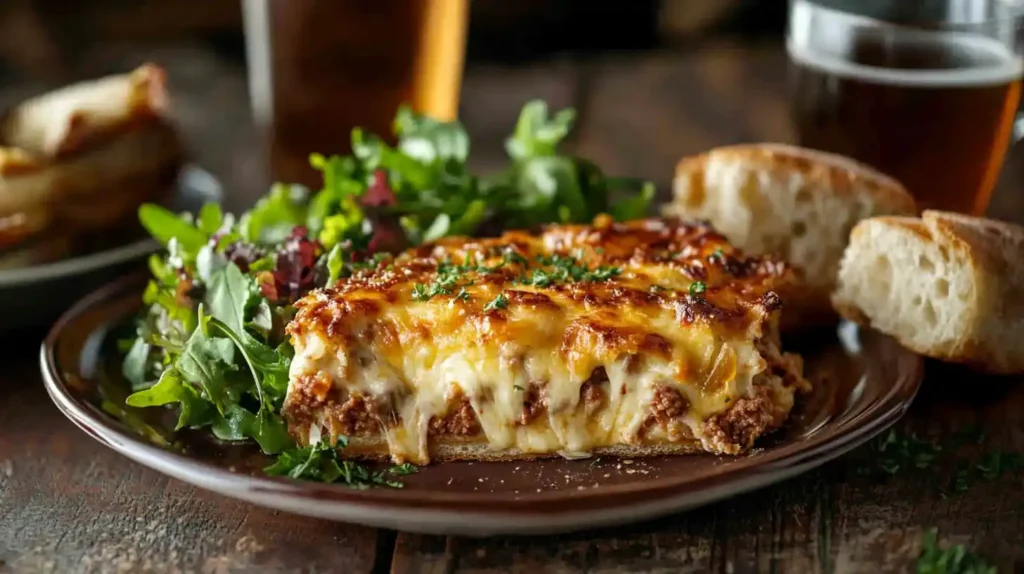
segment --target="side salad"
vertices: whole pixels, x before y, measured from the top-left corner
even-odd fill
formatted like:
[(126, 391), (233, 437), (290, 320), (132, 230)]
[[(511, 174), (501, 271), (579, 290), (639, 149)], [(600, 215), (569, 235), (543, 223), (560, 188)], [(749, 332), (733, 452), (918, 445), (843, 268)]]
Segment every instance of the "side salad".
[(312, 290), (327, 287), (354, 270), (378, 262), (403, 248), (451, 235), (495, 234), (502, 229), (532, 227), (548, 222), (585, 223), (604, 212), (621, 221), (645, 216), (654, 195), (654, 185), (637, 179), (605, 176), (593, 162), (559, 152), (558, 147), (572, 127), (574, 113), (570, 108), (550, 115), (545, 102), (527, 102), (506, 145), (510, 165), (499, 173), (483, 176), (469, 172), (470, 141), (460, 122), (440, 122), (400, 108), (394, 123), (397, 146), (359, 129), (352, 130), (352, 156), (312, 156), (309, 162), (323, 174), (323, 188), (314, 193), (298, 185), (277, 184), (251, 209), (237, 218), (207, 203), (197, 214), (177, 214), (148, 203), (138, 210), (142, 224), (166, 249), (148, 260), (152, 276), (142, 297), (146, 308), (138, 320), (135, 339), (124, 344), (123, 374), (134, 391), (125, 402), (131, 407), (164, 407), (177, 409), (177, 428), (203, 428), (224, 441), (255, 441), (263, 452), (277, 457), (266, 473), (359, 486), (400, 486), (393, 476), (416, 471), (408, 464), (377, 472), (337, 457), (345, 442), (297, 448), (280, 414), (293, 351), (283, 329), (293, 316), (295, 301)]

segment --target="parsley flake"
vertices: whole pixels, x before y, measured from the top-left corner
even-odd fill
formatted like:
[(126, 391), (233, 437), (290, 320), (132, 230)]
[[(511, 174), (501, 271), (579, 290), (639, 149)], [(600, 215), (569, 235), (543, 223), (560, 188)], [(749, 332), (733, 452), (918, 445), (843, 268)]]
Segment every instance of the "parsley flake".
[(514, 250), (509, 248), (504, 251), (503, 256), (503, 262), (511, 264), (528, 265), (529, 262), (527, 258), (523, 256)]
[(508, 304), (508, 298), (504, 293), (500, 293), (482, 309), (485, 311), (489, 311), (499, 309), (503, 309), (507, 308)]
[(418, 467), (412, 464), (407, 462), (402, 464), (393, 466), (386, 471), (391, 474), (400, 475), (409, 475), (414, 474), (418, 472)]
[(706, 284), (702, 281), (696, 281), (690, 284), (689, 291), (690, 295), (696, 295), (704, 293), (707, 289)]
[(413, 285), (413, 289), (412, 298), (418, 301), (425, 301), (429, 300), (431, 296), (428, 291), (427, 287), (422, 284), (417, 283)]
[(916, 573), (921, 574), (996, 574), (997, 570), (995, 566), (988, 564), (985, 559), (969, 551), (962, 545), (951, 545), (943, 549), (939, 547), (937, 530), (933, 528), (925, 534), (922, 544), (922, 549), (916, 565)]

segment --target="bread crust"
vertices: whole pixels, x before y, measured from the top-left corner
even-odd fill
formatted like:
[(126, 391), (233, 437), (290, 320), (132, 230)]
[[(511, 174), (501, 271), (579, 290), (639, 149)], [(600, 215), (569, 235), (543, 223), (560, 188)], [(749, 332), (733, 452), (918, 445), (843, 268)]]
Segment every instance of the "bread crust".
[[(1000, 374), (1024, 372), (1024, 259), (1024, 227), (993, 220), (940, 211), (925, 211), (921, 218), (881, 217), (859, 223), (851, 235), (851, 252), (847, 257), (868, 257), (874, 240), (869, 236), (910, 231), (918, 241), (935, 247), (957, 266), (948, 273), (967, 278), (971, 287), (965, 301), (965, 328), (949, 335), (927, 332), (926, 337), (908, 335), (927, 327), (899, 322), (887, 329), (879, 327), (879, 319), (865, 309), (876, 302), (862, 300), (865, 294), (852, 292), (841, 285), (834, 298), (837, 311), (847, 318), (886, 331), (906, 347), (916, 352), (936, 359), (964, 364), (981, 371)], [(917, 294), (903, 282), (894, 281), (890, 297), (903, 302)], [(916, 268), (903, 271), (907, 273), (925, 273), (929, 271)], [(890, 322), (895, 314), (888, 313), (886, 319)]]
[(804, 177), (807, 186), (820, 185), (822, 189), (846, 199), (856, 199), (866, 193), (875, 201), (894, 213), (911, 213), (916, 211), (916, 204), (903, 185), (893, 178), (865, 164), (841, 155), (780, 143), (748, 143), (715, 148), (699, 155), (682, 158), (676, 166), (675, 175), (679, 177), (694, 172), (705, 171), (709, 162), (716, 159), (743, 163), (754, 169), (780, 173), (786, 175), (796, 172)]
[(899, 182), (863, 164), (842, 156), (783, 144), (760, 143), (720, 147), (699, 155), (682, 159), (676, 166), (673, 201), (663, 207), (664, 214), (708, 220), (733, 243), (747, 252), (777, 254), (796, 265), (801, 271), (800, 280), (791, 292), (781, 294), (786, 305), (782, 327), (787, 331), (835, 322), (836, 316), (830, 301), (840, 261), (852, 227), (866, 217), (889, 214), (916, 214), (915, 201)]

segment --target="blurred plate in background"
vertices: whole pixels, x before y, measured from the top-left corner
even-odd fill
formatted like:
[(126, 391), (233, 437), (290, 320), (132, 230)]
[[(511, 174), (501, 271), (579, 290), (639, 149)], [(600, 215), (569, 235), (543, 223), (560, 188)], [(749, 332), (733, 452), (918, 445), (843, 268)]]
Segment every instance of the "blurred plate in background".
[[(22, 328), (47, 325), (84, 293), (89, 292), (132, 269), (144, 264), (145, 257), (157, 249), (160, 245), (140, 230), (138, 239), (49, 263), (0, 270), (0, 332), (8, 332)], [(208, 172), (195, 166), (185, 166), (177, 179), (173, 195), (167, 205), (175, 211), (197, 211), (204, 202), (220, 202), (224, 195), (218, 180)]]

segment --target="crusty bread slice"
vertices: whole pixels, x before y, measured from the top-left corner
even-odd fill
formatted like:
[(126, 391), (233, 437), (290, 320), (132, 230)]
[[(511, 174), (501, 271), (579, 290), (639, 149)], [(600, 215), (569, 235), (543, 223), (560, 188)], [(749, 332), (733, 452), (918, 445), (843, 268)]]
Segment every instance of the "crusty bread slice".
[(901, 184), (869, 167), (841, 156), (780, 144), (750, 144), (717, 148), (703, 154), (682, 159), (676, 169), (673, 200), (663, 208), (666, 215), (707, 220), (736, 246), (748, 253), (778, 254), (802, 270), (802, 280), (793, 293), (782, 293), (785, 307), (782, 317), (784, 330), (836, 320), (829, 301), (840, 260), (851, 230), (858, 221), (873, 215), (916, 214), (915, 202)]
[(1024, 228), (1006, 223), (945, 212), (925, 211), (922, 218), (881, 217), (864, 220), (855, 227), (841, 264), (837, 290), (832, 300), (841, 314), (893, 336), (905, 347), (934, 358), (968, 364), (980, 370), (997, 373), (1024, 372)]
[(149, 63), (132, 72), (69, 86), (24, 102), (0, 116), (0, 251), (18, 247), (36, 264), (60, 256), (52, 250), (35, 250), (34, 245), (56, 245), (32, 240), (57, 234), (73, 238), (76, 234), (100, 231), (131, 218), (142, 201), (156, 200), (169, 192), (184, 158), (179, 136), (169, 120), (164, 71)]
[(114, 75), (99, 79), (70, 85), (26, 101), (7, 112), (0, 123), (0, 140), (5, 146), (22, 150), (35, 156), (54, 159), (87, 148), (163, 115), (168, 105), (165, 71), (156, 65), (144, 64), (130, 73)]

